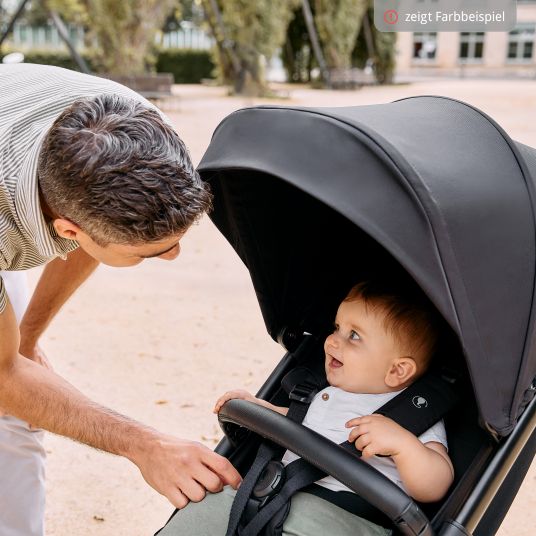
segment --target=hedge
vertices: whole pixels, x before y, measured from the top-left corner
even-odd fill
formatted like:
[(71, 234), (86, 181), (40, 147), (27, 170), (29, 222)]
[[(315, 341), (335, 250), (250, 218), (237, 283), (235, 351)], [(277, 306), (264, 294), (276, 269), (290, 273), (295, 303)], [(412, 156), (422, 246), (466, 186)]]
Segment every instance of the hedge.
[[(213, 78), (214, 65), (212, 59), (211, 52), (207, 50), (173, 49), (164, 49), (157, 53), (157, 59), (156, 66), (157, 72), (166, 72), (174, 74), (175, 83), (200, 83), (203, 78)], [(47, 64), (75, 70), (79, 70), (76, 63), (67, 52), (59, 51), (37, 50), (38, 49), (24, 51), (25, 59), (25, 63)], [(91, 59), (88, 55), (83, 54), (84, 59), (91, 70), (92, 64)], [(10, 52), (6, 50), (5, 53)]]
[[(79, 70), (78, 66), (68, 52), (33, 49), (23, 51), (25, 63), (43, 64), (56, 66), (73, 70)], [(86, 54), (82, 55), (91, 70), (92, 69), (91, 60)], [(8, 54), (12, 50), (4, 50), (4, 53)]]
[(200, 83), (202, 79), (213, 78), (214, 74), (215, 66), (212, 60), (212, 53), (208, 50), (180, 49), (163, 49), (158, 53), (156, 65), (157, 72), (163, 72), (172, 73), (174, 76), (175, 83)]

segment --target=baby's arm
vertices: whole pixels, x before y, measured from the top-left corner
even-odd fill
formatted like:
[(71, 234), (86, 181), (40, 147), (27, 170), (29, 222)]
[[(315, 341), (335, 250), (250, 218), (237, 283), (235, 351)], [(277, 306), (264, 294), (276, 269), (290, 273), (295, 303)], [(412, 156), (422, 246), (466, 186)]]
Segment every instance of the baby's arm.
[(417, 437), (390, 419), (381, 415), (375, 414), (354, 419), (346, 423), (346, 427), (354, 427), (349, 436), (349, 442), (354, 442), (357, 448), (362, 451), (363, 458), (367, 458), (377, 454), (391, 456), (397, 467), (404, 485), (410, 496), (421, 502), (433, 502), (441, 499), (445, 494), (453, 481), (454, 473), (452, 464), (444, 446), (437, 442), (421, 443)]
[(215, 405), (213, 412), (217, 414), (225, 402), (232, 399), (241, 399), (245, 400), (250, 401), (279, 413), (286, 416), (289, 408), (276, 406), (264, 400), (255, 397), (250, 393), (244, 390), (239, 389), (227, 392), (218, 399)]

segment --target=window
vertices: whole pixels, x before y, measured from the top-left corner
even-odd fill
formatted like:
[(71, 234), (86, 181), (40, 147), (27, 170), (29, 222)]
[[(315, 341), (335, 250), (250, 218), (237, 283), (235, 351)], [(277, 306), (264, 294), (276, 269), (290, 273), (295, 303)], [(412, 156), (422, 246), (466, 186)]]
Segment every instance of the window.
[(462, 32), (460, 35), (460, 48), (459, 59), (463, 62), (482, 62), (483, 59), (485, 32)]
[(527, 23), (523, 24), (520, 24), (513, 30), (509, 34), (507, 58), (508, 62), (524, 62), (531, 61), (533, 57), (535, 30), (536, 25), (533, 23)]
[(419, 61), (431, 61), (435, 60), (437, 47), (437, 33), (435, 32), (428, 33), (422, 32), (415, 32), (413, 35), (413, 59)]

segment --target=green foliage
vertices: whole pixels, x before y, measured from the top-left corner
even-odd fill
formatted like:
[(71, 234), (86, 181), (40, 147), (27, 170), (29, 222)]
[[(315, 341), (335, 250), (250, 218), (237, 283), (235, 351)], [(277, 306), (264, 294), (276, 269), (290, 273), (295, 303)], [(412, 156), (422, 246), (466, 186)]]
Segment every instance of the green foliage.
[(210, 51), (200, 50), (176, 49), (163, 49), (158, 54), (156, 64), (156, 68), (157, 72), (165, 72), (173, 74), (175, 83), (200, 83), (202, 79), (212, 78), (214, 69), (214, 65)]
[(358, 33), (361, 27), (363, 18), (368, 6), (368, 0), (314, 0), (315, 12), (314, 18), (318, 33), (323, 46), (323, 50), (328, 68), (349, 68), (351, 64), (351, 57)]
[[(261, 55), (269, 60), (285, 41), (287, 27), (299, 0), (219, 0), (203, 0), (203, 6), (207, 14), (210, 27), (217, 43), (217, 61), (220, 73), (225, 82), (233, 85), (237, 93), (262, 94), (266, 88), (261, 63)], [(214, 3), (220, 16), (215, 12)]]
[[(396, 33), (380, 33), (373, 24), (374, 16), (372, 0), (367, 0), (368, 11), (363, 12), (360, 16), (360, 25), (350, 53), (350, 59), (345, 59), (346, 65), (362, 69), (371, 62), (376, 79), (380, 84), (392, 82), (395, 68), (395, 55)], [(301, 8), (295, 10), (294, 17), (288, 27), (286, 41), (282, 51), (282, 57), (290, 82), (311, 82), (311, 69), (318, 66), (312, 53), (309, 37)], [(367, 44), (365, 25), (365, 12), (367, 13), (371, 33), (372, 43)], [(311, 2), (311, 8), (316, 21), (318, 21), (316, 10), (319, 2)], [(331, 7), (341, 9), (341, 3), (333, 2)], [(332, 45), (323, 43), (323, 49), (327, 56), (326, 50)], [(349, 47), (351, 42), (351, 35), (349, 35), (345, 45)], [(336, 32), (343, 33), (346, 23)], [(334, 15), (333, 25), (339, 18)], [(343, 53), (348, 55), (348, 47)], [(335, 67), (332, 63), (330, 67)]]
[[(74, 60), (67, 51), (59, 51), (47, 49), (42, 50), (38, 49), (24, 50), (25, 63), (29, 63), (49, 65), (75, 70), (79, 70), (78, 66)], [(86, 54), (81, 54), (91, 70), (93, 68), (93, 61), (90, 55)], [(8, 49), (3, 51), (5, 55), (13, 50)]]
[(21, 19), (31, 26), (43, 26), (48, 22), (49, 18), (48, 9), (57, 11), (65, 22), (84, 24), (86, 21), (86, 10), (81, 0), (33, 0), (27, 4), (27, 6), (21, 18)]
[(40, 3), (46, 6), (48, 9), (53, 10), (59, 13), (64, 21), (74, 23), (82, 24), (87, 22), (87, 12), (83, 0), (42, 0)]
[(376, 49), (376, 56), (373, 64), (376, 78), (380, 84), (388, 84), (393, 83), (395, 67), (396, 67), (395, 52), (397, 34), (393, 32), (392, 33), (382, 32), (373, 27), (373, 32)]
[(291, 18), (295, 1), (289, 0), (225, 0), (222, 11), (223, 21), (228, 32), (228, 37), (243, 48), (245, 53), (251, 53), (262, 54), (269, 59), (284, 41), (288, 24)]
[[(205, 78), (211, 78), (214, 67), (211, 57), (210, 51), (200, 50), (176, 49), (164, 49), (157, 54), (156, 65), (157, 72), (168, 72), (173, 74), (175, 83), (198, 83)], [(65, 68), (73, 70), (80, 70), (67, 51), (57, 51), (33, 49), (24, 52), (25, 56), (25, 62), (30, 63), (51, 65)], [(81, 54), (92, 71), (94, 68), (94, 60), (89, 53)], [(11, 50), (5, 50), (6, 55)]]
[(368, 60), (372, 60), (372, 64), (376, 80), (381, 84), (387, 84), (392, 83), (395, 69), (395, 50), (397, 34), (395, 33), (379, 32), (372, 22), (374, 17), (373, 9), (369, 8), (368, 15), (372, 36), (372, 44), (373, 50), (369, 52), (366, 41), (363, 28), (358, 37), (352, 56), (352, 65), (359, 68), (364, 68)]
[(175, 6), (176, 0), (82, 0), (85, 5), (88, 16), (89, 36), (89, 42), (93, 44), (95, 53), (95, 63), (99, 72), (108, 72), (120, 75), (126, 75), (139, 74), (153, 70), (156, 59), (154, 55), (154, 38)]
[(190, 21), (199, 24), (202, 22), (202, 12), (196, 4), (196, 0), (175, 0), (174, 7), (167, 17), (162, 28), (163, 31), (174, 31), (179, 29), (182, 21)]
[(293, 17), (288, 27), (286, 39), (285, 43), (282, 48), (282, 60), (287, 73), (288, 80), (292, 82), (307, 83), (311, 81), (311, 71), (316, 64), (303, 14), (302, 8), (294, 9)]

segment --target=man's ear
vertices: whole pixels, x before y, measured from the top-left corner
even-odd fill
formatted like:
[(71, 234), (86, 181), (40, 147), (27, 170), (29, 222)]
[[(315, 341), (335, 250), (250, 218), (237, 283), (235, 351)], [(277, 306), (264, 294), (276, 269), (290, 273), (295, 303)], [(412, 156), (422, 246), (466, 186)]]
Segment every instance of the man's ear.
[(69, 220), (62, 218), (57, 218), (53, 220), (53, 224), (54, 228), (60, 237), (72, 240), (77, 240), (78, 235), (81, 233), (81, 229), (75, 224)]
[(394, 388), (402, 386), (412, 379), (417, 374), (417, 366), (415, 361), (412, 357), (406, 356), (397, 358), (394, 360), (386, 374), (385, 379), (386, 386)]

